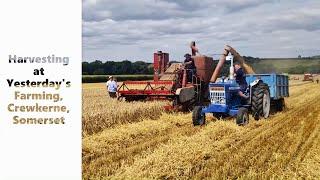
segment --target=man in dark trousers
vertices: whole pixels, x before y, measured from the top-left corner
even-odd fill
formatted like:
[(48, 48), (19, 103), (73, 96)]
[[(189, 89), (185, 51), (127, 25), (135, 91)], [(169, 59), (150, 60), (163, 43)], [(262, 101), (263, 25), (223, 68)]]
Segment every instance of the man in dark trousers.
[(196, 67), (194, 61), (194, 60), (191, 56), (190, 54), (185, 54), (184, 57), (185, 57), (184, 64), (186, 70), (187, 68), (187, 80), (188, 82), (192, 82), (192, 75), (195, 75), (196, 71)]
[(237, 62), (234, 62), (235, 74), (236, 81), (239, 85), (240, 87), (239, 96), (245, 99), (246, 99), (250, 98), (243, 93), (247, 90), (248, 85), (246, 81), (246, 75), (239, 62), (235, 61)]
[(114, 76), (109, 76), (109, 79), (106, 84), (107, 89), (110, 97), (113, 98), (117, 98), (117, 93), (116, 95), (117, 91), (117, 84), (114, 78), (112, 77)]

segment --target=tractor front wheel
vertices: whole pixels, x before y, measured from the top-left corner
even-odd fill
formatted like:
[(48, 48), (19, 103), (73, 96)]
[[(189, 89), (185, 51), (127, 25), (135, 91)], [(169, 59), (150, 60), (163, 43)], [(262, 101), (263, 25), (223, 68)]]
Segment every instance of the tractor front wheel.
[(202, 114), (202, 107), (200, 106), (195, 106), (192, 113), (192, 118), (193, 124), (194, 126), (203, 125), (205, 124), (205, 114)]
[(243, 126), (249, 123), (249, 120), (248, 109), (246, 108), (241, 107), (243, 108), (239, 108), (237, 115), (236, 121), (237, 125), (241, 126), (241, 125)]

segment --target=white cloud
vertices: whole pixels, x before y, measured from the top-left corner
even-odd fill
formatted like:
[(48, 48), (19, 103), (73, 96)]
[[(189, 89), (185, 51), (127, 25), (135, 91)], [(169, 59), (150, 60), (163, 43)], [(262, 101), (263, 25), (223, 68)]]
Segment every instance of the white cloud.
[(97, 59), (106, 60), (146, 60), (151, 61), (153, 52), (157, 50), (168, 51), (172, 59), (179, 60), (189, 50), (188, 45), (191, 40), (196, 40), (202, 52), (207, 53), (221, 53), (224, 44), (229, 44), (236, 47), (241, 54), (262, 57), (296, 57), (300, 51), (304, 51), (304, 55), (310, 55), (319, 54), (317, 46), (310, 47), (309, 44), (320, 44), (320, 40), (318, 36), (320, 27), (320, 1), (314, 0), (230, 0), (221, 1), (213, 0), (196, 1), (192, 0), (178, 0), (174, 1), (160, 0), (120, 0), (116, 1), (106, 0), (83, 0), (83, 44), (84, 60), (93, 60)]

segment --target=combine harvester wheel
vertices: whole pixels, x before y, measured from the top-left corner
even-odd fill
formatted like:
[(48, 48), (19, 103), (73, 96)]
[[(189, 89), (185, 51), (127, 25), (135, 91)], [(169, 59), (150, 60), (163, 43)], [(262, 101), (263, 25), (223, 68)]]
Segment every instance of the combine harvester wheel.
[(200, 125), (204, 125), (205, 123), (205, 117), (204, 113), (203, 115), (201, 114), (202, 108), (201, 106), (195, 106), (195, 108), (193, 110), (192, 115), (193, 125), (195, 126)]

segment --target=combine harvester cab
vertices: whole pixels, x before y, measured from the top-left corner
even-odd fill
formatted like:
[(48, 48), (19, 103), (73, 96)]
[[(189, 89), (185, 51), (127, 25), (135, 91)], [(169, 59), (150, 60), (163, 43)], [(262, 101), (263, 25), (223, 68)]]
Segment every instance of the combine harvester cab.
[[(268, 118), (271, 110), (272, 109), (279, 111), (283, 110), (284, 104), (284, 97), (289, 97), (289, 85), (288, 76), (276, 74), (255, 74), (252, 68), (246, 64), (245, 64), (243, 59), (239, 60), (240, 56), (236, 51), (229, 46), (227, 46), (211, 78), (211, 81), (208, 86), (210, 94), (209, 98), (210, 102), (207, 106), (196, 106), (193, 111), (192, 120), (194, 125), (205, 125), (205, 117), (207, 113), (212, 113), (217, 119), (228, 117), (236, 117), (236, 123), (239, 125), (246, 125), (249, 121), (249, 113), (251, 113), (255, 120), (259, 120), (261, 117)], [(241, 87), (235, 82), (233, 71), (233, 57), (236, 57), (238, 61), (243, 63), (242, 67), (243, 67), (247, 74), (246, 79), (248, 86), (245, 93), (250, 99), (244, 99), (240, 97), (238, 93)], [(216, 82), (218, 73), (219, 74), (223, 64), (229, 56), (231, 62), (230, 71), (230, 75), (228, 79), (223, 78), (221, 81)], [(231, 55), (227, 56), (229, 52), (233, 54)]]
[(208, 97), (208, 91), (207, 87), (214, 68), (213, 65), (213, 59), (205, 56), (193, 56), (197, 72), (193, 75), (192, 82), (187, 82), (187, 72), (190, 70), (183, 68), (183, 63), (172, 63), (169, 67), (169, 54), (159, 51), (154, 54), (154, 81), (126, 81), (118, 88), (119, 100), (125, 99), (127, 101), (150, 100), (167, 100), (170, 102), (164, 108), (167, 110), (180, 110), (185, 111), (192, 110), (194, 106), (202, 104), (204, 97)]

